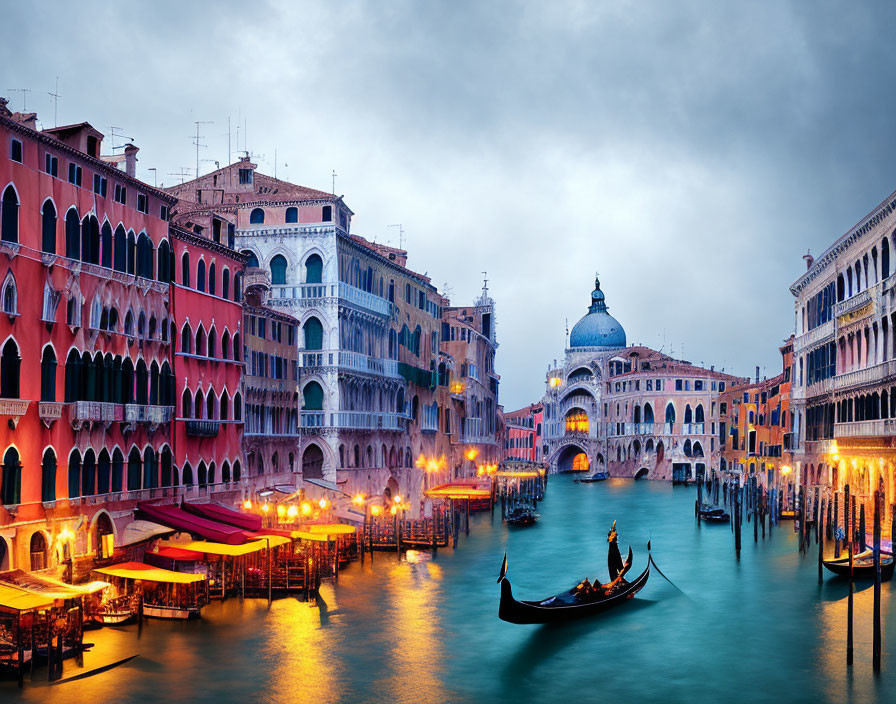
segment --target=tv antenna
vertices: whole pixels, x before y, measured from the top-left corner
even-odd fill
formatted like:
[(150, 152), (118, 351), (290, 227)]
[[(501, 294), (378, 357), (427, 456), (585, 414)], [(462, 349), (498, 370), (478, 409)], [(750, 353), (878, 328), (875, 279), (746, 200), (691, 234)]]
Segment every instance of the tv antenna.
[(154, 184), (156, 188), (158, 187), (157, 172), (157, 168), (155, 167), (151, 167), (146, 170), (153, 172), (154, 174)]
[(33, 92), (29, 89), (18, 89), (8, 88), (7, 90), (10, 92), (18, 92), (22, 93), (23, 105), (23, 112), (27, 111), (26, 102), (27, 93)]
[(190, 176), (190, 169), (187, 167), (181, 167), (178, 172), (174, 172), (167, 174), (169, 175), (179, 177), (181, 180), (181, 184), (183, 184), (185, 177)]
[(58, 92), (59, 76), (57, 76), (55, 83), (55, 91), (49, 93), (49, 96), (53, 98), (54, 102), (54, 127), (58, 127), (58, 101), (61, 96)]
[(336, 178), (338, 174), (333, 170), (332, 171), (331, 176), (332, 182), (331, 194), (335, 195), (335, 178)]
[[(116, 137), (123, 137), (123, 128), (114, 126), (108, 126), (111, 145), (111, 151), (122, 147), (124, 146), (116, 146), (115, 141)], [(134, 137), (125, 138), (132, 142), (134, 141)]]
[(199, 174), (199, 166), (200, 162), (199, 155), (199, 151), (200, 147), (206, 148), (208, 146), (200, 142), (204, 135), (200, 135), (200, 124), (214, 124), (213, 121), (195, 121), (196, 129), (196, 134), (193, 143), (196, 147), (196, 177), (198, 180)]
[(404, 237), (404, 233), (403, 226), (400, 222), (399, 224), (393, 224), (386, 226), (392, 228), (398, 228), (399, 234), (399, 249), (403, 249)]

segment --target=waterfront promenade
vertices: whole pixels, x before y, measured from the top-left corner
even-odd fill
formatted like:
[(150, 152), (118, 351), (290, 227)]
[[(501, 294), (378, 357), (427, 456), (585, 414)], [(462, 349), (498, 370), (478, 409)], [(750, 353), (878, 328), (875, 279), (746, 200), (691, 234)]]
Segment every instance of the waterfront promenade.
[[(552, 477), (545, 501), (538, 506), (543, 519), (531, 528), (512, 530), (487, 514), (475, 515), (457, 550), (441, 549), (433, 562), (407, 563), (386, 552), (342, 571), (337, 585), (324, 584), (318, 605), (293, 599), (230, 601), (207, 606), (200, 621), (185, 623), (147, 622), (143, 628), (104, 629), (88, 635), (96, 645), (85, 657), (85, 669), (138, 652), (141, 656), (124, 666), (80, 682), (15, 690), (15, 683), (0, 684), (1, 693), (11, 701), (120, 702), (156, 701), (163, 691), (167, 701), (424, 702), (564, 702), (613, 697), (635, 702), (691, 701), (697, 696), (712, 701), (801, 701), (828, 702), (885, 700), (877, 687), (886, 687), (894, 670), (888, 655), (896, 641), (896, 606), (887, 583), (883, 588), (884, 659), (879, 681), (871, 673), (871, 589), (861, 584), (856, 595), (856, 663), (850, 675), (845, 666), (846, 585), (827, 577), (819, 588), (814, 552), (802, 557), (790, 523), (783, 523), (766, 542), (745, 541), (739, 563), (735, 558), (729, 526), (696, 525), (693, 518), (694, 488), (616, 479), (593, 485), (574, 484), (570, 476)], [(606, 580), (606, 531), (617, 518), (621, 547), (633, 546), (636, 570), (643, 568), (648, 538), (661, 569), (685, 592), (684, 596), (656, 575), (635, 601), (601, 617), (563, 627), (512, 626), (497, 619), (498, 590), (494, 582), (506, 549), (515, 592), (521, 598), (546, 596), (588, 575)], [(77, 671), (67, 662), (65, 676)]]

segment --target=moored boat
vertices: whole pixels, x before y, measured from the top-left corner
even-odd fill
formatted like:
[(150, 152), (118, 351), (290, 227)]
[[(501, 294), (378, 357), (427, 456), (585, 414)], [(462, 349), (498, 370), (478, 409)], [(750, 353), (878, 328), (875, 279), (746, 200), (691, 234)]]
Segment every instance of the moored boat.
[(505, 517), (505, 521), (510, 525), (527, 526), (534, 524), (540, 516), (532, 507), (526, 506), (518, 506), (510, 511)]
[(585, 478), (573, 480), (577, 483), (591, 483), (603, 481), (609, 478), (608, 472), (595, 472), (595, 473)]
[[(873, 550), (866, 550), (861, 553), (853, 555), (853, 564), (852, 571), (854, 579), (869, 580), (874, 579), (875, 573)], [(849, 577), (850, 567), (848, 554), (841, 554), (840, 558), (823, 560), (824, 567), (836, 575), (842, 577)], [(880, 557), (881, 581), (888, 581), (893, 577), (895, 563), (892, 554), (881, 552)]]

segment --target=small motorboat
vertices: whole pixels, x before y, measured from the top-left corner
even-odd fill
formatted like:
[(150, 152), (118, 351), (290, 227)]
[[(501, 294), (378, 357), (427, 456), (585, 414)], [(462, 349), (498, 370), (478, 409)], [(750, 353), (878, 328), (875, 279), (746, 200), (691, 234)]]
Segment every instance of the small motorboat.
[(533, 524), (541, 517), (532, 507), (526, 506), (519, 506), (510, 510), (504, 519), (509, 525), (528, 526)]
[(725, 523), (730, 522), (730, 514), (726, 512), (723, 508), (704, 504), (700, 506), (698, 513), (701, 519), (708, 522)]
[(577, 483), (591, 483), (603, 481), (609, 478), (608, 472), (596, 472), (588, 477), (580, 479), (573, 480)]
[(651, 568), (650, 545), (648, 541), (648, 564), (644, 571), (630, 583), (623, 578), (632, 565), (633, 556), (631, 547), (623, 564), (616, 542), (615, 520), (608, 537), (609, 547), (608, 563), (611, 580), (608, 584), (591, 584), (587, 579), (568, 590), (541, 600), (518, 600), (514, 598), (511, 585), (507, 575), (507, 558), (506, 553), (497, 582), (501, 585), (501, 592), (498, 616), (501, 620), (516, 624), (541, 624), (566, 621), (589, 616), (606, 611), (635, 596), (647, 583)]
[[(854, 579), (871, 580), (875, 579), (875, 571), (873, 550), (869, 549), (853, 555), (853, 566), (852, 571)], [(841, 557), (822, 561), (825, 567), (839, 577), (849, 577), (850, 571), (849, 558), (848, 554), (841, 553)], [(895, 563), (892, 554), (881, 551), (880, 556), (881, 581), (888, 581), (893, 577)]]

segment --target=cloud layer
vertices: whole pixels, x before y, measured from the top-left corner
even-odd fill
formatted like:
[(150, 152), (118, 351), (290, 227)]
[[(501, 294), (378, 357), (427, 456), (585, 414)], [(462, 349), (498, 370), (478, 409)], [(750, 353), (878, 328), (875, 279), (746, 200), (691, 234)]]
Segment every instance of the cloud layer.
[(60, 77), (59, 124), (87, 119), (108, 135), (113, 124), (141, 147), (139, 176), (171, 185), (181, 168), (196, 169), (195, 120), (203, 120), (202, 172), (228, 160), (228, 116), (232, 157), (245, 145), (266, 172), (277, 176), (326, 190), (336, 170), (336, 187), (356, 213), (355, 232), (397, 245), (396, 223), (403, 223), (412, 267), (449, 286), (454, 303), (468, 303), (478, 294), (484, 270), (496, 301), (503, 403), (510, 410), (542, 396), (546, 364), (563, 354), (565, 328), (584, 314), (597, 269), (612, 313), (625, 326), (629, 339), (746, 375), (758, 364), (769, 375), (779, 372), (778, 344), (793, 330), (793, 300), (787, 288), (803, 269), (802, 253), (819, 253), (896, 187), (892, 43), (886, 32), (896, 13), (892, 5), (853, 7), (838, 3), (586, 2), (398, 3), (82, 3), (73, 15), (69, 3), (10, 4), (1, 12), (16, 32), (0, 45), (0, 90), (20, 110), (23, 97), (4, 88), (30, 88), (27, 107), (52, 126), (54, 78)]

